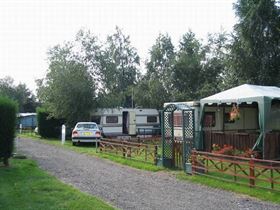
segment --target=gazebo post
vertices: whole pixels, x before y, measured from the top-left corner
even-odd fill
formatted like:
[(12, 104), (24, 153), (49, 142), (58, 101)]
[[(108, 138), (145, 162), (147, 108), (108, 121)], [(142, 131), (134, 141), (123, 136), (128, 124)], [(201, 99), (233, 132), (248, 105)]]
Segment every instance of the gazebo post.
[(171, 113), (171, 137), (172, 153), (172, 167), (176, 166), (175, 165), (175, 150), (174, 145), (175, 147), (174, 131), (174, 111), (176, 110), (172, 110)]
[(183, 161), (183, 168), (185, 172), (186, 170), (186, 154), (185, 156), (186, 152), (186, 143), (185, 128), (185, 121), (184, 110), (182, 110), (182, 134), (183, 140), (182, 138), (183, 142), (183, 152), (182, 150), (183, 154), (183, 158), (182, 163)]

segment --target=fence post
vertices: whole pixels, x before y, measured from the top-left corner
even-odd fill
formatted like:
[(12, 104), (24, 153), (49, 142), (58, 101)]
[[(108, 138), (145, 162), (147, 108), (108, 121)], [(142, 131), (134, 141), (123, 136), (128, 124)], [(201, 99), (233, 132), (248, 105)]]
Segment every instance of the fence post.
[(124, 143), (122, 141), (122, 145), (123, 157), (126, 157), (126, 153)]
[(63, 124), (61, 128), (61, 144), (64, 145), (65, 144), (66, 130), (66, 126)]
[(270, 173), (271, 189), (274, 189), (274, 182), (273, 177), (274, 179), (273, 172), (273, 166), (271, 161), (270, 166), (271, 166)]
[(208, 173), (209, 163), (209, 155), (207, 153), (206, 158), (206, 166), (205, 173)]
[(254, 187), (255, 185), (255, 175), (254, 171), (255, 173), (254, 168), (254, 156), (252, 155), (250, 160), (249, 163), (249, 168), (250, 172), (249, 175), (250, 173), (249, 183), (250, 187)]
[(234, 163), (234, 180), (236, 183), (237, 179), (236, 172), (237, 174), (236, 165), (236, 157), (235, 156), (233, 157)]
[(133, 147), (129, 146), (127, 147), (128, 151), (127, 157), (130, 157), (131, 159), (131, 152), (132, 148)]
[(157, 164), (157, 159), (158, 147), (156, 144), (154, 147), (154, 162), (156, 166)]
[[(98, 147), (96, 147), (96, 153), (98, 153)], [(99, 142), (99, 146), (100, 148), (100, 144)]]
[(145, 149), (145, 161), (147, 161), (147, 152), (148, 146), (146, 144)]

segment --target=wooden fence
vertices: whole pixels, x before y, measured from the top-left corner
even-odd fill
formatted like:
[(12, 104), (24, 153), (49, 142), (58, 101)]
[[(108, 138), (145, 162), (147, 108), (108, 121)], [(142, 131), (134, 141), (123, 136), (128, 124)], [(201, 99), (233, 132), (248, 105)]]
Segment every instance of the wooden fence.
[(280, 191), (280, 161), (263, 160), (252, 158), (244, 158), (235, 156), (231, 156), (215, 154), (206, 152), (199, 152), (194, 150), (191, 157), (192, 161), (192, 173), (206, 176), (225, 181), (238, 183), (252, 187), (264, 188), (273, 190)]
[(127, 138), (127, 136), (123, 138), (120, 137), (119, 139), (113, 138), (103, 138), (103, 140), (111, 141), (112, 140), (121, 141), (125, 141), (135, 143), (141, 144), (139, 143), (146, 144), (152, 144), (157, 145), (161, 144), (161, 136), (156, 136), (148, 137), (150, 136), (142, 137), (144, 136), (135, 137), (131, 137)]
[(99, 149), (97, 149), (101, 152), (108, 152), (114, 154), (119, 155), (125, 158), (133, 159), (152, 163), (157, 164), (158, 150), (158, 146), (156, 145), (144, 144), (140, 143), (136, 143), (120, 140), (106, 139), (99, 141)]

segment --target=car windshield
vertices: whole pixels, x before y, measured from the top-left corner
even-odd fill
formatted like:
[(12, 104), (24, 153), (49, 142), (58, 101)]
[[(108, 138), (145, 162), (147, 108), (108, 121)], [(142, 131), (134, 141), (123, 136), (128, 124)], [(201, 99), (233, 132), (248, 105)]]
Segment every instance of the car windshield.
[(78, 123), (77, 128), (82, 129), (97, 129), (97, 125), (95, 124), (79, 124)]

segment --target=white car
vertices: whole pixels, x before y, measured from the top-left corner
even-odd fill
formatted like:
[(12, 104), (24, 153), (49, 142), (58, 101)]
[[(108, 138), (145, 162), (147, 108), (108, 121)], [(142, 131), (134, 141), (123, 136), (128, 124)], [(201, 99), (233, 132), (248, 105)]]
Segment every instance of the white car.
[(97, 145), (97, 144), (100, 140), (101, 136), (101, 132), (98, 126), (95, 122), (78, 122), (72, 132), (72, 144), (74, 145), (78, 145), (76, 144), (82, 142), (86, 142), (90, 143), (95, 142), (96, 147)]

